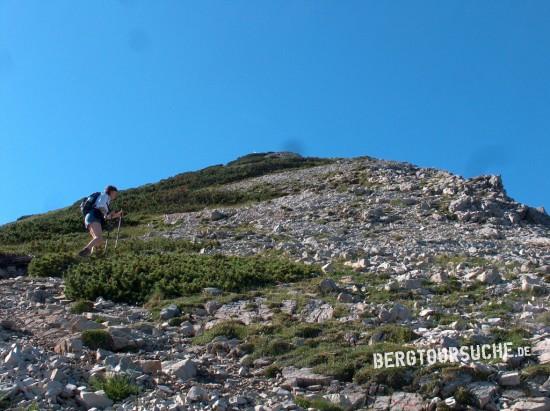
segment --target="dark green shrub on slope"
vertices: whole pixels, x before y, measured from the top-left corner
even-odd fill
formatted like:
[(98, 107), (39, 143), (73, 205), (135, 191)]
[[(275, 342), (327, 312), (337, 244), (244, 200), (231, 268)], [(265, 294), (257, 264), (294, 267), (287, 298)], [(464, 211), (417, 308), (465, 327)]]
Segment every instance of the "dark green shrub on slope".
[(28, 272), (30, 276), (37, 277), (61, 277), (70, 266), (76, 262), (75, 257), (69, 254), (63, 253), (49, 253), (32, 259), (28, 267)]
[(237, 291), (282, 282), (292, 282), (313, 276), (318, 272), (318, 268), (277, 258), (257, 257), (238, 257), (234, 256), (185, 254), (161, 254), (149, 255), (125, 254), (111, 258), (90, 260), (71, 267), (65, 275), (66, 293), (70, 298), (95, 300), (99, 295), (112, 300), (133, 303), (144, 303), (153, 292), (159, 292), (166, 298), (174, 298), (199, 292), (206, 287), (215, 287), (228, 291)]

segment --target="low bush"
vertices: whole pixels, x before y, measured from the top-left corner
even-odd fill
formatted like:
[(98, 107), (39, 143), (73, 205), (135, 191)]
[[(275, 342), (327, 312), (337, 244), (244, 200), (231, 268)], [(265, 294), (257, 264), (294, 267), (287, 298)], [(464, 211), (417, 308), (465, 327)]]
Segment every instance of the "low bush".
[(178, 253), (143, 255), (129, 253), (113, 257), (89, 260), (69, 268), (65, 276), (66, 294), (69, 298), (93, 300), (100, 296), (117, 302), (143, 303), (155, 292), (160, 293), (165, 298), (175, 298), (200, 292), (204, 287), (216, 287), (226, 291), (238, 291), (283, 282), (293, 282), (314, 276), (319, 271), (317, 267), (289, 261), (281, 258), (224, 256), (216, 255), (182, 254)]
[(71, 305), (70, 312), (74, 314), (81, 314), (87, 312), (93, 312), (94, 310), (94, 304), (92, 301), (84, 300), (78, 300)]
[(376, 369), (371, 366), (367, 366), (357, 371), (354, 376), (354, 381), (359, 384), (364, 384), (369, 382), (373, 382), (386, 385), (393, 388), (398, 389), (411, 382), (411, 378), (410, 371), (406, 368), (380, 368)]
[(136, 384), (132, 383), (129, 377), (125, 375), (116, 374), (116, 375), (105, 377), (92, 377), (90, 380), (90, 385), (96, 390), (103, 390), (105, 393), (112, 401), (117, 402), (121, 401), (132, 395), (137, 395), (139, 392), (139, 388)]
[(318, 398), (307, 399), (307, 398), (300, 396), (295, 397), (295, 403), (299, 406), (304, 409), (308, 409), (312, 408), (321, 411), (342, 411), (342, 408), (320, 397)]
[(288, 342), (283, 339), (278, 338), (276, 339), (272, 339), (261, 345), (259, 345), (255, 351), (256, 356), (278, 356), (286, 353), (290, 351), (295, 348), (294, 345)]
[(387, 324), (379, 327), (373, 330), (372, 335), (375, 339), (375, 342), (381, 341), (393, 343), (405, 343), (419, 337), (412, 329), (406, 326), (391, 324)]
[(48, 253), (41, 256), (33, 258), (28, 267), (28, 272), (30, 276), (37, 277), (61, 277), (68, 268), (76, 262), (75, 257), (69, 254), (63, 253)]
[(293, 334), (294, 336), (304, 338), (313, 338), (317, 337), (322, 333), (322, 329), (320, 326), (308, 324), (303, 324), (305, 325), (298, 325), (294, 331)]
[(216, 337), (220, 336), (224, 336), (230, 339), (234, 339), (234, 338), (242, 340), (246, 337), (248, 333), (247, 328), (245, 325), (237, 321), (228, 320), (228, 321), (220, 322), (205, 332), (201, 335), (193, 338), (193, 343), (199, 345), (207, 344), (211, 341)]
[(102, 349), (113, 351), (114, 347), (113, 337), (107, 331), (100, 329), (91, 329), (83, 331), (81, 337), (84, 345), (93, 350)]
[(275, 378), (281, 371), (281, 367), (277, 366), (278, 365), (271, 364), (264, 369), (263, 374), (266, 378)]

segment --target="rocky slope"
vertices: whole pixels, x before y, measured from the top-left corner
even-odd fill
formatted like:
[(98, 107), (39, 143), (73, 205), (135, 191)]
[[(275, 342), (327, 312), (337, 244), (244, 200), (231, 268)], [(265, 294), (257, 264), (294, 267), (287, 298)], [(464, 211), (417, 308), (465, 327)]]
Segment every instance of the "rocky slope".
[[(487, 409), (550, 410), (550, 219), (543, 210), (521, 205), (507, 196), (498, 176), (485, 176), (467, 180), (447, 172), (368, 158), (345, 159), (310, 168), (278, 172), (223, 185), (219, 189), (235, 193), (265, 189), (286, 194), (270, 200), (229, 207), (163, 215), (163, 226), (151, 227), (144, 240), (159, 237), (209, 242), (202, 254), (274, 255), (321, 267), (317, 278), (237, 293), (206, 288), (201, 295), (160, 302), (143, 308), (97, 299), (92, 306), (78, 310), (64, 297), (62, 279), (28, 279), (17, 269), (4, 268), (0, 288), (0, 409), (49, 409), (182, 410), (188, 409), (237, 410), (349, 409), (410, 410)], [(531, 355), (451, 363), (375, 368), (372, 354), (403, 350), (458, 347), (510, 342), (516, 355), (521, 347), (530, 347)], [(92, 376), (108, 378), (125, 374), (130, 395), (114, 402), (112, 390), (98, 391)]]

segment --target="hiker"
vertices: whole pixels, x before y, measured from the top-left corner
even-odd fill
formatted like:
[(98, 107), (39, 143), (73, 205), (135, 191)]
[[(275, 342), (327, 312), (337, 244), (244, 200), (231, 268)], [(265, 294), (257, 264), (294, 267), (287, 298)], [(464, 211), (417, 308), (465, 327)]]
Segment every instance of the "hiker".
[(87, 200), (90, 204), (89, 211), (85, 214), (84, 221), (85, 226), (93, 239), (79, 252), (80, 257), (87, 256), (96, 251), (100, 245), (104, 242), (102, 234), (105, 223), (107, 219), (119, 218), (122, 217), (122, 210), (116, 212), (110, 211), (110, 203), (118, 196), (118, 191), (116, 187), (110, 185), (105, 188), (104, 193), (93, 193)]

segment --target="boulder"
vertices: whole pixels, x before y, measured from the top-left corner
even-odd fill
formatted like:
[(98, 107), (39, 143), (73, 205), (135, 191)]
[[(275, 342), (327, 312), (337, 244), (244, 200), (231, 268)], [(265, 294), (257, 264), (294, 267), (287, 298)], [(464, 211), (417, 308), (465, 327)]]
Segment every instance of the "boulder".
[(550, 338), (545, 338), (534, 345), (532, 349), (532, 353), (537, 356), (540, 364), (550, 364)]
[(198, 386), (193, 386), (188, 392), (186, 396), (187, 403), (188, 402), (198, 402), (207, 401), (208, 399), (208, 395), (206, 391), (202, 388)]
[(322, 323), (333, 318), (334, 314), (334, 308), (329, 304), (323, 304), (317, 308), (313, 309), (306, 317), (305, 321), (309, 323)]
[(162, 367), (167, 374), (172, 375), (184, 381), (188, 380), (196, 376), (198, 371), (196, 364), (191, 360), (187, 359), (172, 363), (166, 362), (162, 363)]
[(500, 283), (503, 281), (502, 277), (499, 272), (493, 269), (490, 269), (485, 271), (477, 276), (477, 280), (485, 284), (491, 285)]
[(206, 311), (209, 315), (211, 315), (215, 314), (217, 310), (221, 307), (221, 304), (218, 302), (213, 300), (205, 303), (204, 307)]
[(57, 381), (50, 381), (44, 386), (45, 391), (45, 395), (46, 397), (55, 398), (60, 395), (63, 391), (64, 389), (64, 385)]
[(69, 329), (73, 332), (81, 332), (86, 330), (99, 329), (104, 329), (105, 326), (94, 321), (89, 320), (81, 316), (79, 316), (71, 321), (69, 324)]
[(140, 366), (144, 373), (151, 374), (156, 374), (161, 372), (162, 370), (162, 364), (160, 360), (143, 360), (139, 361), (139, 366)]
[(476, 399), (478, 403), (479, 408), (483, 408), (496, 397), (498, 390), (498, 386), (491, 382), (480, 381), (476, 382), (473, 382), (467, 385), (468, 389)]
[(520, 384), (520, 376), (519, 372), (515, 371), (510, 371), (512, 372), (507, 372), (502, 374), (499, 379), (499, 384), (502, 386), (516, 386)]
[(361, 391), (356, 391), (352, 392), (345, 392), (325, 395), (324, 398), (337, 406), (345, 411), (350, 411), (358, 409), (364, 406), (366, 399), (366, 393)]
[(59, 354), (65, 355), (68, 353), (80, 353), (83, 348), (83, 344), (82, 339), (78, 336), (70, 336), (64, 338), (57, 343), (54, 348), (54, 351)]
[(351, 294), (343, 292), (340, 292), (337, 297), (337, 301), (343, 303), (353, 303), (353, 297)]
[(290, 382), (291, 386), (303, 387), (307, 387), (315, 385), (327, 385), (331, 382), (331, 377), (318, 374), (314, 373), (311, 368), (306, 368), (298, 369), (294, 367), (285, 367), (282, 371), (283, 378)]
[(178, 316), (182, 314), (179, 308), (176, 304), (171, 304), (166, 307), (163, 308), (160, 312), (160, 318), (163, 320), (167, 320)]
[(394, 392), (391, 396), (390, 403), (391, 401), (391, 411), (405, 411), (422, 410), (423, 408), (424, 402), (420, 394), (403, 392)]
[(338, 291), (338, 287), (333, 279), (329, 278), (324, 278), (321, 282), (318, 287), (320, 292), (323, 293), (329, 293)]
[(190, 337), (194, 336), (195, 332), (195, 330), (193, 324), (189, 322), (183, 322), (180, 326), (180, 331), (182, 336), (185, 337)]

